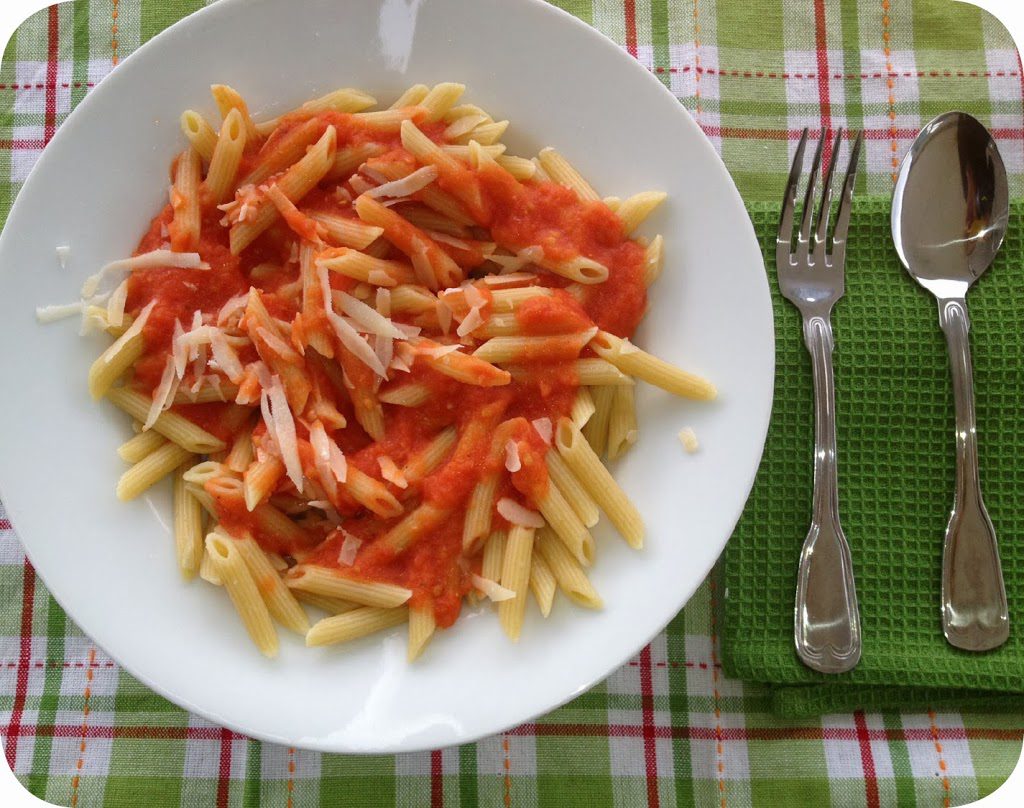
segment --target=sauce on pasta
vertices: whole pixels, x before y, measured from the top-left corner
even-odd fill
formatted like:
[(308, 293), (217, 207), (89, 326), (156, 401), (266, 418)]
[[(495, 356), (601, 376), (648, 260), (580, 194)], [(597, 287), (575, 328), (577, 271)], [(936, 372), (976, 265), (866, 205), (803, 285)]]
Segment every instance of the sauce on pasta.
[[(264, 549), (286, 558), (337, 569), (344, 576), (397, 584), (412, 590), (411, 606), (432, 604), (438, 626), (453, 624), (479, 565), (479, 543), (468, 553), (462, 545), (466, 504), (475, 486), (490, 474), (498, 477), (494, 502), (507, 497), (534, 511), (550, 486), (544, 455), (550, 448), (532, 422), (545, 418), (551, 424), (570, 414), (579, 384), (575, 359), (594, 354), (568, 336), (562, 346), (521, 354), (509, 384), (483, 387), (458, 381), (416, 356), (408, 370), (393, 369), (381, 385), (367, 365), (354, 360), (323, 321), (304, 313), (297, 245), (316, 212), (358, 221), (351, 201), (381, 180), (373, 166), (418, 166), (398, 134), (360, 123), (359, 116), (330, 112), (287, 116), (267, 141), (245, 150), (238, 176), (252, 172), (303, 126), (315, 141), (333, 125), (339, 153), (373, 145), (362, 174), (325, 178), (298, 203), (299, 215), (281, 217), (239, 255), (232, 254), (223, 210), (205, 207), (197, 251), (209, 270), (155, 269), (131, 274), (126, 311), (135, 317), (150, 301), (157, 301), (144, 328), (145, 347), (129, 384), (152, 395), (164, 371), (178, 322), (186, 331), (198, 310), (212, 323), (228, 302), (256, 288), (269, 315), (279, 322), (313, 391), (345, 419), (346, 427), (324, 426), (344, 455), (348, 466), (381, 483), (403, 507), (398, 516), (381, 516), (362, 506), (342, 484), (323, 510), (304, 508), (293, 483), (282, 474), (268, 500), (301, 527), (301, 539), (269, 531), (238, 498), (215, 496), (220, 524), (233, 535), (251, 534)], [(549, 181), (518, 181), (503, 169), (485, 165), (476, 171), (460, 160), (458, 171), (440, 171), (435, 187), (461, 198), (471, 189), (480, 203), (463, 208), (475, 218), (465, 237), (437, 240), (438, 247), (474, 280), (473, 272), (487, 261), (486, 243), (495, 242), (510, 253), (538, 244), (551, 262), (586, 256), (608, 267), (607, 282), (572, 288), (570, 280), (529, 264), (522, 269), (537, 276), (528, 283), (553, 289), (553, 294), (523, 300), (513, 314), (521, 334), (531, 336), (577, 335), (595, 326), (623, 338), (632, 334), (645, 310), (644, 248), (626, 236), (620, 218), (602, 202), (582, 202), (574, 191)], [(257, 457), (272, 450), (259, 410), (229, 402), (173, 405), (174, 411), (228, 442), (251, 429)], [(426, 399), (418, 406), (382, 405), (385, 431), (375, 440), (360, 426), (352, 397), (406, 385), (422, 387)], [(401, 485), (384, 477), (385, 465), (405, 469), (446, 430), (454, 428), (456, 436), (442, 463), (424, 477)], [(423, 505), (441, 514), (417, 540), (400, 552), (384, 547), (380, 538)], [(392, 323), (423, 327), (423, 336), (443, 345), (457, 344), (457, 318), (445, 333), (439, 312), (391, 312)], [(293, 413), (302, 469), (308, 481), (318, 477), (310, 430), (313, 411)], [(138, 255), (166, 246), (175, 211), (170, 204), (154, 220), (137, 248)], [(337, 272), (329, 272), (330, 288), (375, 306), (374, 289)], [(336, 358), (320, 360), (302, 338), (315, 329), (327, 334)], [(476, 282), (483, 321), (495, 311), (493, 288)], [(239, 361), (248, 368), (266, 353), (251, 342), (236, 346)], [(410, 264), (403, 252), (381, 240), (375, 257)], [(444, 143), (445, 124), (418, 121), (420, 130), (436, 143)], [(353, 537), (361, 543), (351, 566), (338, 561), (342, 545)], [(506, 473), (508, 441), (515, 443), (519, 470)], [(423, 197), (418, 191), (389, 209), (400, 213)], [(508, 527), (501, 514), (493, 513), (492, 529)], [(483, 340), (466, 340), (465, 354)]]

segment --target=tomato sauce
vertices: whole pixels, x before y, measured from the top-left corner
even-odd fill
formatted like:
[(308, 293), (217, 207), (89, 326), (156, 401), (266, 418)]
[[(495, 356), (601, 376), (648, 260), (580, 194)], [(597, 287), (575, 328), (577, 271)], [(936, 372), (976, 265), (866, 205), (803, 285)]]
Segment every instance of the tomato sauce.
[[(308, 425), (315, 419), (318, 400), (346, 421), (346, 427), (325, 426), (350, 466), (379, 481), (404, 509), (400, 515), (384, 519), (361, 506), (341, 484), (331, 504), (344, 519), (338, 528), (311, 512), (294, 518), (310, 541), (298, 547), (261, 531), (259, 520), (236, 499), (217, 498), (219, 520), (233, 535), (252, 535), (265, 549), (333, 568), (348, 576), (399, 584), (413, 590), (412, 606), (433, 606), (438, 626), (452, 625), (480, 561), (464, 554), (462, 538), (465, 505), (479, 480), (498, 472), (497, 499), (507, 496), (536, 511), (550, 485), (545, 457), (550, 448), (532, 422), (547, 418), (553, 426), (570, 412), (580, 384), (576, 369), (581, 334), (595, 326), (623, 337), (630, 336), (646, 309), (642, 246), (628, 239), (617, 216), (604, 203), (581, 201), (572, 190), (550, 182), (518, 182), (503, 170), (461, 168), (443, 171), (436, 185), (459, 199), (480, 226), (469, 239), (439, 240), (436, 245), (468, 274), (485, 262), (491, 241), (512, 252), (537, 244), (552, 262), (584, 256), (609, 267), (608, 281), (566, 292), (567, 279), (527, 266), (553, 294), (528, 299), (516, 306), (514, 318), (522, 334), (554, 339), (547, 350), (522, 356), (508, 385), (481, 387), (462, 383), (417, 360), (407, 373), (392, 371), (383, 388), (412, 385), (425, 389), (427, 399), (418, 407), (383, 404), (384, 434), (376, 441), (357, 422), (356, 407), (375, 407), (381, 381), (330, 332), (325, 314), (304, 310), (294, 228), (307, 228), (313, 211), (358, 220), (351, 203), (359, 189), (346, 177), (330, 176), (298, 203), (291, 229), (281, 218), (238, 256), (232, 256), (222, 210), (205, 208), (198, 251), (209, 270), (162, 268), (131, 273), (126, 311), (135, 316), (152, 300), (158, 301), (144, 329), (145, 349), (134, 370), (133, 385), (151, 394), (165, 369), (176, 321), (189, 331), (196, 310), (210, 323), (228, 300), (258, 287), (267, 310), (281, 325), (284, 340), (302, 351), (302, 372), (312, 389), (306, 413), (294, 413), (302, 466), (310, 481), (318, 475)], [(285, 117), (264, 145), (247, 148), (238, 176), (246, 176), (291, 139), (315, 142), (330, 125), (336, 127), (339, 150), (376, 143), (370, 166), (400, 163), (414, 169), (418, 164), (402, 147), (399, 132), (366, 126), (357, 116), (330, 112), (313, 115), (299, 112)], [(248, 409), (232, 403), (178, 404), (173, 410), (230, 444), (240, 431), (253, 429), (253, 441), (264, 452), (270, 445), (265, 426), (251, 403)], [(380, 463), (386, 458), (402, 469), (420, 456), (445, 429), (455, 429), (455, 443), (427, 475), (403, 485), (384, 479)], [(400, 553), (369, 552), (394, 526), (419, 506), (439, 515), (431, 530)], [(152, 222), (136, 252), (166, 248), (174, 213), (169, 204)], [(329, 333), (334, 359), (319, 359), (306, 344), (311, 332)], [(331, 271), (330, 286), (374, 303), (354, 279)], [(352, 566), (341, 565), (338, 556), (347, 535), (363, 541)], [(492, 291), (484, 284), (476, 284), (484, 302), (479, 314), (485, 321), (495, 309)], [(516, 472), (506, 471), (506, 442), (514, 441), (520, 465)], [(431, 314), (394, 314), (395, 323), (436, 322)], [(443, 142), (444, 124), (417, 123), (434, 142)], [(238, 347), (239, 360), (247, 366), (260, 358), (255, 346)], [(399, 244), (373, 254), (409, 263)], [(428, 326), (423, 335), (438, 342), (454, 342), (456, 321), (446, 338)], [(285, 476), (277, 492), (299, 494)], [(495, 511), (493, 528), (510, 527)], [(314, 499), (308, 488), (300, 499)]]

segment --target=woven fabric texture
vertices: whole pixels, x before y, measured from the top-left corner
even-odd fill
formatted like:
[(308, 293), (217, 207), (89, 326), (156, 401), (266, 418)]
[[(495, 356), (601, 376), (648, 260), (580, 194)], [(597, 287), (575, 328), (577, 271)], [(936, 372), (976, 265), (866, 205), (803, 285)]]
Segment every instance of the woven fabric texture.
[[(748, 506), (725, 552), (723, 662), (729, 675), (775, 683), (828, 682), (822, 690), (811, 688), (804, 694), (822, 710), (832, 707), (825, 693), (852, 699), (840, 684), (931, 687), (1024, 693), (1024, 635), (1015, 631), (1004, 648), (985, 654), (965, 653), (946, 644), (941, 632), (939, 600), (942, 546), (954, 483), (953, 405), (946, 348), (933, 297), (914, 283), (900, 265), (890, 240), (889, 198), (872, 197), (854, 202), (846, 263), (846, 294), (833, 313), (840, 503), (843, 527), (852, 548), (864, 639), (862, 660), (855, 670), (841, 676), (822, 676), (801, 665), (793, 649), (793, 605), (797, 557), (809, 524), (813, 469), (813, 389), (809, 358), (803, 344), (800, 315), (779, 293), (773, 262), (778, 205), (753, 205), (751, 214), (764, 249), (775, 306), (777, 364), (773, 416), (762, 464)], [(1024, 410), (1019, 405), (1019, 392), (1024, 386), (1024, 330), (1009, 324), (1019, 323), (1024, 255), (1024, 203), (1013, 203), (1008, 237), (990, 272), (978, 282), (969, 295), (981, 471), (986, 503), (1002, 541), (1000, 549), (1011, 612), (1024, 609), (1024, 546), (1011, 539), (1024, 529), (1020, 500), (1024, 443)], [(873, 708), (894, 702), (873, 688), (858, 687), (859, 706)], [(790, 705), (799, 698), (800, 688), (784, 694)]]

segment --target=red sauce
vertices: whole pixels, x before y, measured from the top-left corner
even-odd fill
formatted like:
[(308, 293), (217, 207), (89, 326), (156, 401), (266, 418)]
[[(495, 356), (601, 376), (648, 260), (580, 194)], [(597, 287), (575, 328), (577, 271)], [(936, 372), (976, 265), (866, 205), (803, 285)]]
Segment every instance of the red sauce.
[[(413, 590), (412, 605), (432, 605), (440, 627), (455, 622), (479, 557), (465, 557), (462, 544), (464, 510), (475, 485), (488, 474), (500, 476), (496, 499), (507, 496), (536, 511), (549, 486), (545, 455), (550, 449), (532, 422), (548, 418), (552, 425), (570, 412), (579, 385), (574, 362), (580, 354), (578, 335), (595, 326), (624, 337), (632, 334), (646, 307), (642, 247), (626, 238), (618, 217), (602, 202), (583, 202), (570, 190), (550, 182), (518, 182), (502, 170), (473, 170), (463, 164), (442, 171), (436, 186), (453, 194), (483, 229), (469, 238), (435, 244), (467, 273), (485, 261), (488, 240), (512, 250), (540, 244), (548, 260), (561, 261), (584, 255), (609, 267), (608, 281), (583, 288), (578, 298), (565, 290), (567, 279), (538, 270), (538, 283), (555, 289), (552, 295), (532, 298), (518, 305), (514, 318), (523, 334), (552, 338), (545, 350), (523, 356), (510, 384), (490, 388), (464, 384), (417, 360), (408, 373), (395, 372), (385, 386), (421, 385), (430, 394), (420, 407), (383, 405), (384, 435), (375, 442), (358, 423), (357, 412), (377, 405), (378, 377), (329, 332), (316, 287), (316, 306), (303, 309), (295, 230), (309, 230), (311, 211), (358, 219), (350, 203), (355, 186), (348, 177), (328, 178), (299, 202), (290, 226), (280, 219), (237, 257), (231, 254), (221, 211), (206, 207), (198, 251), (210, 270), (154, 269), (132, 273), (126, 310), (134, 316), (153, 299), (158, 301), (144, 329), (145, 351), (135, 367), (132, 385), (151, 393), (164, 371), (176, 320), (188, 331), (197, 310), (211, 323), (228, 300), (258, 287), (270, 316), (289, 326), (282, 338), (305, 351), (302, 372), (310, 389), (306, 413), (294, 413), (301, 460), (308, 480), (319, 479), (308, 427), (318, 400), (348, 422), (344, 429), (323, 420), (327, 432), (345, 454), (348, 465), (381, 482), (404, 509), (402, 515), (384, 518), (362, 507), (342, 485), (332, 503), (343, 518), (344, 533), (318, 517), (295, 517), (309, 541), (296, 544), (263, 532), (258, 519), (236, 498), (217, 498), (220, 521), (234, 535), (251, 534), (266, 550), (293, 555), (300, 561), (338, 568), (342, 574), (399, 584)], [(267, 142), (247, 149), (239, 175), (244, 177), (293, 141), (314, 142), (333, 124), (339, 149), (377, 143), (371, 166), (398, 162), (414, 169), (417, 164), (401, 145), (400, 133), (367, 127), (357, 116), (333, 113), (287, 115)], [(175, 405), (173, 410), (230, 444), (239, 431), (254, 428), (254, 443), (266, 451), (269, 436), (257, 412), (229, 403)], [(456, 443), (435, 470), (403, 487), (383, 477), (381, 461), (404, 469), (449, 427), (455, 429)], [(382, 537), (418, 506), (436, 515), (430, 530), (402, 552), (380, 552)], [(154, 220), (139, 245), (138, 254), (165, 247), (174, 212), (169, 204)], [(402, 250), (418, 231), (410, 226), (389, 232), (392, 245), (375, 255), (408, 262)], [(311, 333), (329, 333), (334, 359), (316, 361), (305, 344)], [(352, 567), (341, 565), (338, 556), (346, 534), (363, 540)], [(330, 287), (359, 295), (359, 282), (331, 271)], [(506, 472), (506, 442), (515, 442), (521, 468)], [(484, 284), (477, 285), (486, 302), (480, 314), (485, 321), (494, 309), (494, 296)], [(434, 142), (442, 142), (445, 125), (418, 123)], [(237, 350), (244, 366), (260, 358), (255, 347)], [(394, 322), (431, 321), (418, 314), (395, 314)], [(286, 475), (278, 485), (279, 494), (298, 494)], [(434, 326), (423, 335), (445, 342)], [(508, 525), (494, 512), (494, 528)]]

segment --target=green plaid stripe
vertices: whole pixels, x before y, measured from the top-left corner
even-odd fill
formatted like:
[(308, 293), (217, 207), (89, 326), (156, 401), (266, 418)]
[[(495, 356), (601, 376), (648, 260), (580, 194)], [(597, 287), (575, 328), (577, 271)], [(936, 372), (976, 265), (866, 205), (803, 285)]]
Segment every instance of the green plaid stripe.
[[(35, 578), (0, 505), (0, 720), (7, 757), (29, 791), (58, 805), (362, 805), (529, 806), (829, 804), (839, 806), (964, 804), (1001, 785), (1020, 755), (1020, 717), (1011, 715), (860, 713), (782, 720), (771, 714), (771, 696), (763, 686), (729, 680), (721, 674), (715, 617), (721, 592), (708, 582), (652, 645), (598, 687), (538, 721), (470, 745), (418, 754), (378, 757), (325, 755), (255, 742), (187, 714), (154, 694), (123, 672), (71, 622)], [(648, 67), (691, 111), (716, 145), (747, 201), (776, 201), (799, 128), (861, 127), (868, 132), (867, 169), (859, 180), (861, 192), (888, 193), (894, 156), (901, 156), (921, 123), (938, 111), (959, 106), (977, 114), (996, 131), (1015, 195), (1021, 195), (1024, 166), (1020, 69), (1012, 43), (998, 22), (966, 5), (918, 0), (756, 0), (561, 0), (557, 4), (598, 28)], [(5, 214), (47, 136), (114, 63), (175, 20), (203, 5), (201, 0), (76, 0), (36, 14), (22, 25), (0, 62), (0, 216)]]

